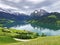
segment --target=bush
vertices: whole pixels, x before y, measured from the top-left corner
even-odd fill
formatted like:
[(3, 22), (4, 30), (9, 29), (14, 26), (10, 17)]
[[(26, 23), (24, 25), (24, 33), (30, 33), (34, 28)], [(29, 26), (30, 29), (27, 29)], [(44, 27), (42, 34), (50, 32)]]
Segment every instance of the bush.
[(2, 29), (2, 33), (3, 32), (11, 33), (10, 30), (6, 29)]
[(37, 38), (39, 35), (36, 33), (30, 33), (32, 34), (28, 33), (22, 33), (13, 37), (16, 37), (14, 38), (25, 39), (30, 39)]
[(43, 32), (41, 36), (42, 37), (46, 36)]

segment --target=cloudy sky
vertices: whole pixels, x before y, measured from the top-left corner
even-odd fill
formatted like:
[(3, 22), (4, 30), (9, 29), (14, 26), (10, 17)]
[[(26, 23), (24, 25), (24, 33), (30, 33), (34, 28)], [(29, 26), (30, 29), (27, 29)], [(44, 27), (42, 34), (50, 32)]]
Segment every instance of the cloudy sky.
[(60, 0), (0, 0), (0, 8), (9, 9), (14, 9), (18, 11), (19, 12), (28, 14), (29, 12), (29, 14), (35, 10), (38, 9), (36, 10), (44, 9), (48, 11), (55, 11), (60, 12)]

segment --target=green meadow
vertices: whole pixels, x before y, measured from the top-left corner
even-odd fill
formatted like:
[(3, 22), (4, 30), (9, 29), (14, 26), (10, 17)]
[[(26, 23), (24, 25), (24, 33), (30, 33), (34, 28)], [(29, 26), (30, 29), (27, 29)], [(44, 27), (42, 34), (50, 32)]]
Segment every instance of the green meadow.
[(18, 42), (6, 44), (4, 45), (60, 45), (60, 36), (50, 36), (46, 37), (39, 37), (35, 39), (33, 39), (27, 42)]
[(6, 28), (0, 27), (0, 45), (5, 45), (13, 43), (17, 43), (20, 42), (21, 44), (21, 41), (18, 41), (13, 38), (19, 39), (28, 40), (29, 40), (37, 38), (39, 35), (36, 33), (23, 30), (19, 30), (8, 28), (10, 29)]
[[(9, 28), (9, 29), (1, 27), (0, 28), (0, 45), (60, 45), (60, 36), (47, 36), (43, 34), (44, 35), (40, 36), (36, 33), (23, 30), (18, 30)], [(30, 40), (25, 42), (23, 41), (19, 41), (14, 39), (14, 38), (26, 40)]]
[[(45, 35), (41, 36), (37, 35), (37, 33), (35, 33), (23, 30), (10, 29), (9, 27), (9, 29), (5, 28), (1, 28), (0, 26), (0, 45), (60, 45), (60, 36), (43, 36)], [(30, 40), (25, 42), (23, 41), (19, 41), (14, 39), (14, 38), (26, 40)], [(30, 36), (25, 35), (28, 34)], [(24, 36), (25, 38), (23, 38)], [(22, 36), (22, 34), (23, 34), (23, 35)], [(27, 37), (25, 37), (25, 36), (26, 36)], [(22, 38), (21, 39), (21, 37), (22, 37)]]

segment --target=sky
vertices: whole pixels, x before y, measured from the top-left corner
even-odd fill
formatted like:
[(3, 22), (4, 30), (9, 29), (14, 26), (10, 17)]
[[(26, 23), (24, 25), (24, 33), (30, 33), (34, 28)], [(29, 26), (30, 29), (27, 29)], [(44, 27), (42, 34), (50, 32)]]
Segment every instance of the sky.
[(0, 8), (9, 9), (13, 9), (17, 11), (17, 12), (26, 13), (24, 14), (29, 14), (35, 10), (38, 10), (43, 9), (50, 12), (60, 12), (60, 0), (0, 0)]

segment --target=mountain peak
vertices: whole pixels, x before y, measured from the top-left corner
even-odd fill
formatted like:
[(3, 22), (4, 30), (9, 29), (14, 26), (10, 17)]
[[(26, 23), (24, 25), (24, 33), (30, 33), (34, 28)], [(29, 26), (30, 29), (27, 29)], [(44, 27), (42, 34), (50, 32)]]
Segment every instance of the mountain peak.
[(42, 9), (40, 9), (41, 14), (43, 12), (48, 12), (46, 10)]
[(34, 13), (38, 13), (38, 10), (35, 10)]
[(30, 14), (35, 15), (37, 15), (42, 16), (47, 14), (48, 12), (46, 10), (42, 9), (39, 10), (41, 11), (36, 10), (32, 13)]
[(48, 12), (46, 10), (42, 9), (40, 9), (39, 13), (42, 17), (42, 15), (46, 15)]

